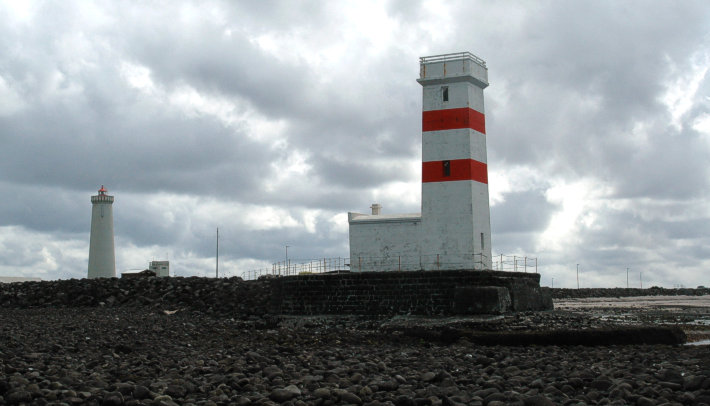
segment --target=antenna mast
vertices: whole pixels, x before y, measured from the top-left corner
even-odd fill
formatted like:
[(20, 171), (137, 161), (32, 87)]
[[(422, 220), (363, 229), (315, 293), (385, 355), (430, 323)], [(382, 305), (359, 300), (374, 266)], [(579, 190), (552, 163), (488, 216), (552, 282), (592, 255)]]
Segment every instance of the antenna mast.
[(219, 276), (219, 229), (217, 226), (216, 243), (216, 278), (220, 277)]

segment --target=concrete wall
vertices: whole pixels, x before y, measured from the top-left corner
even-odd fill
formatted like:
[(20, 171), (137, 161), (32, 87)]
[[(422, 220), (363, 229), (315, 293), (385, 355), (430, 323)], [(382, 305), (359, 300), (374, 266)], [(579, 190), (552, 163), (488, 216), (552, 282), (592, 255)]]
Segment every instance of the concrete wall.
[(539, 285), (539, 274), (484, 271), (416, 271), (412, 272), (379, 272), (307, 275), (284, 277), (272, 280), (272, 292), (271, 313), (311, 315), (320, 314), (348, 314), (379, 315), (406, 314), (429, 315), (478, 314), (503, 313), (507, 311), (546, 310), (552, 308), (552, 300), (543, 295)]
[[(432, 259), (422, 268), (427, 270), (440, 269), (442, 265), (437, 265), (433, 261), (437, 254), (446, 258), (447, 265), (444, 269), (491, 269), (490, 217), (480, 210), (476, 210), (475, 205), (471, 203), (472, 199), (480, 202), (488, 199), (488, 189), (483, 185), (468, 181), (459, 182), (441, 182), (427, 183), (423, 185), (422, 238), (421, 247), (422, 255)], [(470, 196), (467, 200), (461, 196)], [(480, 243), (483, 236), (483, 244)]]
[(417, 215), (398, 215), (394, 216), (378, 215), (368, 215), (356, 213), (349, 213), (350, 267), (352, 271), (412, 270), (422, 270), (419, 260), (420, 253), (419, 246), (421, 217)]

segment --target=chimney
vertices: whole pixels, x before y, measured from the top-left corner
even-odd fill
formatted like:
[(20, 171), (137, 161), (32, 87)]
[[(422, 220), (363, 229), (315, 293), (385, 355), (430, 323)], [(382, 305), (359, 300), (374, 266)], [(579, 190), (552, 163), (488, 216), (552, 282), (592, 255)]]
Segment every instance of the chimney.
[(382, 206), (381, 205), (377, 203), (373, 203), (371, 207), (372, 213), (372, 215), (380, 215)]

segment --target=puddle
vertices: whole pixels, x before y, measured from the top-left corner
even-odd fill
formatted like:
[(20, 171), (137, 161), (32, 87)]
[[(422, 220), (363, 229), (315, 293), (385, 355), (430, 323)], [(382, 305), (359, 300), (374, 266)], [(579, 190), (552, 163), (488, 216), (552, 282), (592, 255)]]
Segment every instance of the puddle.
[(689, 342), (684, 345), (694, 346), (697, 346), (710, 345), (710, 339), (706, 339), (708, 340), (702, 340), (693, 342)]

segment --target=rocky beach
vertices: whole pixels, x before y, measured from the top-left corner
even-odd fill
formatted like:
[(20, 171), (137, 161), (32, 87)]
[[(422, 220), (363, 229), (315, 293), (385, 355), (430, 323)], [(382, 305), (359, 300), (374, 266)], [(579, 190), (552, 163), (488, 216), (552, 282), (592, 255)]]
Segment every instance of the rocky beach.
[[(269, 281), (245, 282), (237, 279), (177, 278), (141, 280), (65, 281), (0, 285), (0, 404), (185, 405), (248, 405), (252, 404), (323, 405), (350, 404), (438, 405), (667, 404), (710, 405), (710, 347), (703, 345), (586, 342), (582, 345), (566, 345), (538, 342), (517, 345), (503, 339), (538, 332), (540, 337), (552, 337), (562, 331), (618, 331), (662, 327), (692, 341), (704, 340), (707, 328), (709, 296), (703, 291), (665, 298), (663, 302), (635, 307), (614, 297), (596, 300), (554, 292), (556, 310), (489, 316), (447, 317), (402, 315), (378, 316), (281, 316), (265, 312), (264, 295)], [(480, 342), (482, 334), (499, 334), (500, 342)]]

